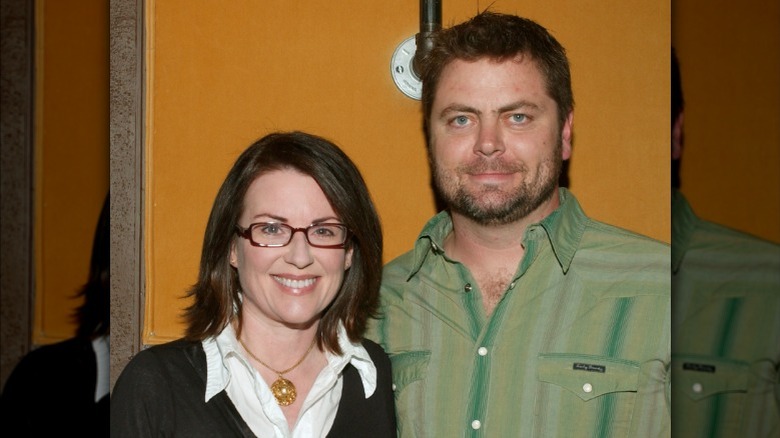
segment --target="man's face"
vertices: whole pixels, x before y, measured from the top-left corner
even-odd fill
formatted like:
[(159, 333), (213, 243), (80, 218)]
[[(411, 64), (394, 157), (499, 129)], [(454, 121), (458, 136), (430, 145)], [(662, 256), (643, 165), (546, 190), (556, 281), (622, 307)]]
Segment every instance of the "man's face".
[(572, 113), (559, 127), (556, 102), (547, 94), (544, 79), (535, 62), (527, 57), (520, 57), (500, 63), (486, 58), (473, 62), (456, 60), (446, 66), (441, 75), (432, 106), (429, 125), (432, 169), (439, 192), (454, 213), (463, 215), (481, 224), (507, 224), (526, 217), (555, 194), (562, 163), (571, 153)]

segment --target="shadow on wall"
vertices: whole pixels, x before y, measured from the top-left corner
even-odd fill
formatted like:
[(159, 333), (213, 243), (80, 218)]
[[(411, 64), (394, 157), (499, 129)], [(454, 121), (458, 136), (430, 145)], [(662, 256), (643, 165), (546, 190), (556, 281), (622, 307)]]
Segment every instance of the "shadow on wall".
[(110, 195), (106, 195), (92, 243), (89, 279), (77, 294), (84, 297), (84, 303), (76, 310), (74, 317), (78, 323), (76, 336), (67, 340), (35, 349), (25, 356), (14, 369), (5, 384), (0, 401), (0, 422), (6, 430), (28, 431), (29, 436), (108, 436), (109, 408), (110, 263), (110, 222), (109, 217)]

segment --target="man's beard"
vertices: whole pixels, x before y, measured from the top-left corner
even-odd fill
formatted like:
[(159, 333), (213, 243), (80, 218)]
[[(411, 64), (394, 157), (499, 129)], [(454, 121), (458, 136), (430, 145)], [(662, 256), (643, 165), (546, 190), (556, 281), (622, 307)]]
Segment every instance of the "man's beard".
[[(475, 161), (457, 167), (453, 173), (448, 174), (440, 169), (434, 163), (432, 167), (435, 184), (440, 197), (444, 200), (452, 212), (460, 214), (482, 225), (499, 225), (508, 224), (526, 217), (555, 194), (562, 168), (561, 143), (559, 138), (558, 145), (551, 156), (547, 157), (540, 163), (533, 181), (526, 180), (529, 169), (524, 162), (506, 162), (499, 159), (490, 160), (482, 157)], [(513, 187), (508, 191), (496, 185), (483, 185), (471, 193), (457, 178), (465, 174), (479, 174), (488, 171), (496, 171), (500, 173), (518, 173), (524, 178), (518, 187)]]

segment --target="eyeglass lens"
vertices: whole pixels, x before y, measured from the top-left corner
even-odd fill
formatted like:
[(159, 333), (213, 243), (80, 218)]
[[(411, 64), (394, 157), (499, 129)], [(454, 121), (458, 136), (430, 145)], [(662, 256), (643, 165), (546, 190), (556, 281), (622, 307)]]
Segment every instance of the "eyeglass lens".
[(346, 227), (339, 224), (314, 224), (304, 228), (294, 228), (286, 224), (276, 223), (257, 223), (252, 226), (251, 232), (252, 240), (256, 243), (263, 245), (285, 245), (290, 242), (295, 232), (300, 231), (304, 232), (309, 244), (316, 246), (326, 246), (339, 245), (345, 243), (346, 239)]

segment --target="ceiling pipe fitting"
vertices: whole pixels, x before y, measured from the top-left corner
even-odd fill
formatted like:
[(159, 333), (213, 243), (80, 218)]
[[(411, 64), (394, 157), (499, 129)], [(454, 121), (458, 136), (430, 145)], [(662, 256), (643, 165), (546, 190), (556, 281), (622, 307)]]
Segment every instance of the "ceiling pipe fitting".
[(414, 36), (408, 38), (396, 48), (391, 61), (391, 74), (396, 85), (404, 94), (411, 98), (420, 100), (422, 86), (420, 78), (422, 62), (433, 46), (433, 36), (441, 27), (442, 8), (441, 0), (420, 0), (420, 31)]
[(421, 77), (421, 65), (422, 61), (432, 48), (433, 44), (433, 34), (442, 28), (442, 9), (441, 0), (420, 0), (420, 32), (415, 36), (416, 44), (416, 50), (412, 66), (415, 75), (419, 78)]

